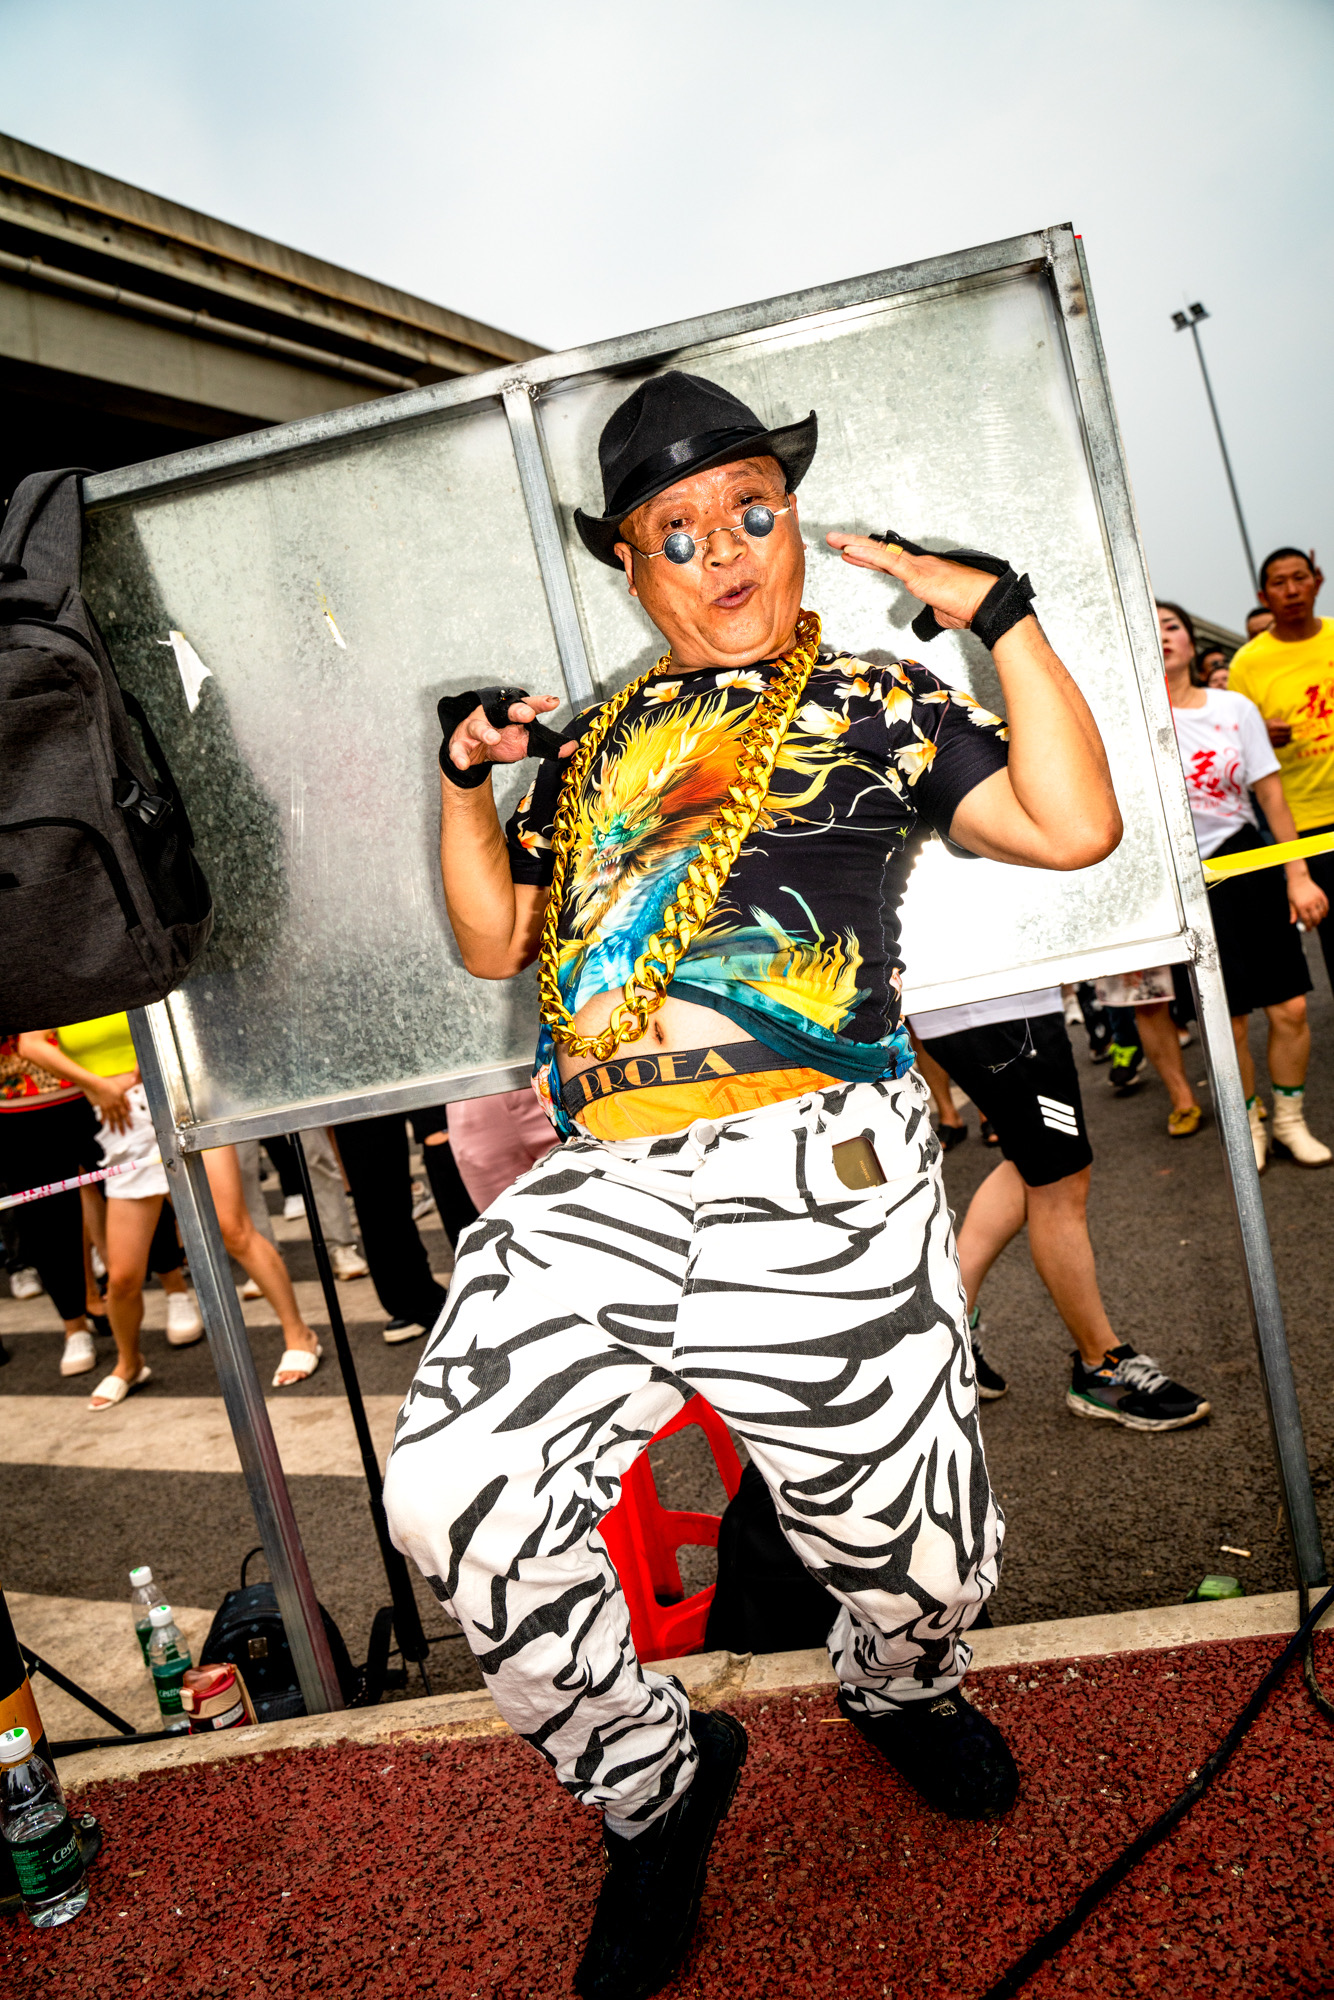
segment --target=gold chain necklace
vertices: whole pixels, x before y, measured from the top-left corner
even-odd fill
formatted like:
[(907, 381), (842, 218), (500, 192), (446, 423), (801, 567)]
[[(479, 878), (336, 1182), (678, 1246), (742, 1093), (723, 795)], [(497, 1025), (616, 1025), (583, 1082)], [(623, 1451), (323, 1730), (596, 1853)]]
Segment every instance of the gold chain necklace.
[(678, 962), (710, 917), (734, 863), (764, 803), (779, 750), (815, 664), (822, 628), (817, 614), (802, 611), (798, 619), (795, 645), (760, 698), (742, 735), (733, 778), (677, 888), (640, 955), (605, 1031), (593, 1037), (579, 1035), (562, 999), (558, 981), (558, 931), (568, 862), (575, 846), (577, 813), (584, 783), (609, 732), (633, 697), (671, 662), (671, 651), (604, 705), (580, 741), (564, 776), (553, 823), (554, 866), (539, 954), (540, 1019), (570, 1055), (607, 1061), (620, 1045), (643, 1037), (649, 1016), (661, 1007)]

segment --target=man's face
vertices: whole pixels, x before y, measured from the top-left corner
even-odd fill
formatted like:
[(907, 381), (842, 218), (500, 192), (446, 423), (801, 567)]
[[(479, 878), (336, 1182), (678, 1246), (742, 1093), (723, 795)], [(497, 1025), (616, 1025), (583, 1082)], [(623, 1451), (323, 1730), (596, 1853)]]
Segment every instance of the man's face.
[[(631, 590), (671, 647), (675, 664), (684, 667), (740, 667), (782, 654), (791, 639), (800, 609), (805, 567), (796, 504), (786, 492), (784, 472), (773, 457), (738, 461), (689, 476), (648, 502), (621, 524), (625, 539), (616, 544)], [(777, 517), (769, 535), (760, 539), (729, 531), (751, 505), (771, 507)], [(678, 565), (659, 553), (667, 536), (679, 530), (693, 537), (709, 536), (688, 564)]]
[(1259, 594), (1272, 613), (1277, 623), (1290, 625), (1303, 623), (1311, 618), (1316, 597), (1323, 578), (1307, 559), (1296, 557), (1281, 557), (1269, 565), (1264, 586)]
[(1246, 629), (1248, 638), (1253, 638), (1263, 631), (1270, 629), (1274, 622), (1274, 614), (1268, 610), (1262, 611), (1256, 610), (1249, 614), (1246, 620)]

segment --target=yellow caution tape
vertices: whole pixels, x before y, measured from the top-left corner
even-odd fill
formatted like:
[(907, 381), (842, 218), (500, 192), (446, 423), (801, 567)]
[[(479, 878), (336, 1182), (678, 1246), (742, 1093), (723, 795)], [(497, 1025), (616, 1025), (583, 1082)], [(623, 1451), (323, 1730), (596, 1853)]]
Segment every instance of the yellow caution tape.
[(1334, 832), (1303, 837), (1291, 842), (1263, 846), (1225, 857), (1213, 857), (1202, 862), (1205, 884), (1211, 886), (1236, 876), (1286, 864), (1291, 861), (1334, 850)]

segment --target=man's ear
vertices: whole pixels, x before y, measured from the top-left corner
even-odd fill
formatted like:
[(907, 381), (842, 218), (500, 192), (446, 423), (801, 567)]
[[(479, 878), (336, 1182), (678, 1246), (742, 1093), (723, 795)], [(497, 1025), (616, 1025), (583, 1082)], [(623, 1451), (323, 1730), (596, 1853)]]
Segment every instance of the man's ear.
[(618, 541), (614, 546), (614, 552), (620, 560), (626, 575), (629, 594), (633, 597), (638, 597), (634, 576), (634, 552), (626, 542)]

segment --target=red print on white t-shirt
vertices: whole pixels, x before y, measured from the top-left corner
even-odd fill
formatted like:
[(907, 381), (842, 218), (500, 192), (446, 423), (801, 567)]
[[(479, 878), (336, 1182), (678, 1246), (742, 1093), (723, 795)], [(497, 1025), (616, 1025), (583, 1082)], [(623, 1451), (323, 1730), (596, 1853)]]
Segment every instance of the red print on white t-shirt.
[(1241, 794), (1239, 757), (1234, 752), (1221, 753), (1211, 749), (1197, 749), (1191, 756), (1186, 769), (1187, 788), (1193, 803), (1218, 805), (1235, 801)]

